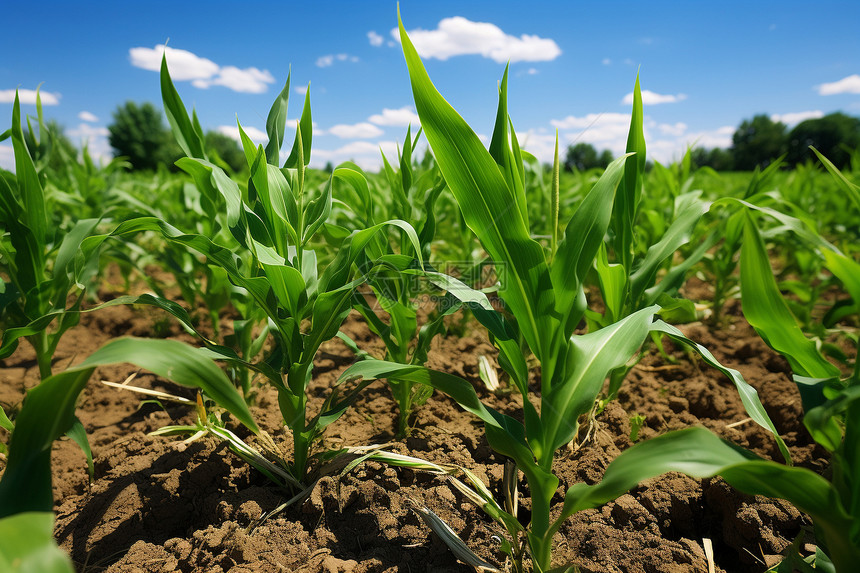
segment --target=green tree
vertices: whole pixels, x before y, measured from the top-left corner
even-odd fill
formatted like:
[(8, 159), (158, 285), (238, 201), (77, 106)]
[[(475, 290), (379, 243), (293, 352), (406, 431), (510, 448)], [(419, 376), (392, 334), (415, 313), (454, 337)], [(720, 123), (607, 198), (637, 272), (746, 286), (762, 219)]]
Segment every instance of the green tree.
[(852, 152), (860, 146), (860, 118), (847, 115), (837, 111), (820, 118), (803, 121), (792, 129), (788, 136), (788, 160), (790, 164), (795, 165), (814, 158), (808, 146), (812, 145), (840, 169), (849, 166)]
[(215, 154), (235, 172), (241, 172), (246, 165), (246, 159), (243, 151), (236, 140), (222, 133), (215, 131), (208, 131), (205, 136), (205, 144), (207, 153)]
[(113, 123), (108, 126), (110, 144), (115, 151), (115, 156), (125, 156), (134, 170), (155, 170), (160, 165), (167, 164), (172, 166), (173, 161), (182, 155), (162, 120), (162, 114), (154, 105), (148, 102), (139, 105), (129, 100), (113, 113)]
[(720, 148), (707, 149), (703, 148), (694, 148), (691, 157), (693, 163), (698, 167), (709, 167), (717, 171), (731, 171), (733, 168), (733, 158), (731, 153), (728, 149)]
[(787, 143), (786, 130), (785, 124), (773, 121), (768, 115), (760, 114), (755, 116), (750, 120), (744, 120), (733, 135), (731, 153), (735, 170), (750, 171), (757, 167), (765, 167), (785, 152)]
[(583, 171), (594, 168), (605, 168), (612, 162), (613, 158), (611, 151), (605, 150), (599, 154), (594, 146), (588, 143), (581, 142), (568, 147), (563, 165), (568, 172), (574, 170)]

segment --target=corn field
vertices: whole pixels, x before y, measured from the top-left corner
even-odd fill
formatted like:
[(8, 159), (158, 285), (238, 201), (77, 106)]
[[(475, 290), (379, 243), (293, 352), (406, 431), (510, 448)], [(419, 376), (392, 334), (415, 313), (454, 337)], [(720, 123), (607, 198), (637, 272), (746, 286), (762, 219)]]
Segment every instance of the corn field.
[(196, 110), (189, 113), (162, 60), (160, 90), (172, 133), (185, 155), (175, 166), (146, 176), (125, 171), (121, 158), (100, 166), (89, 157), (58, 157), (42, 115), (23, 119), (16, 99), (7, 138), (14, 148), (15, 172), (0, 171), (0, 570), (27, 572), (114, 571), (828, 571), (848, 573), (860, 564), (860, 368), (856, 360), (860, 311), (860, 150), (854, 150), (852, 168), (840, 170), (813, 148), (806, 163), (788, 171), (778, 159), (755, 173), (719, 173), (692, 165), (690, 153), (674, 165), (652, 164), (647, 153), (640, 83), (636, 77), (626, 154), (602, 170), (564, 172), (558, 160), (546, 167), (520, 146), (507, 107), (508, 69), (501, 69), (495, 122), (488, 147), (437, 90), (401, 23), (402, 48), (420, 124), (411, 128), (377, 174), (346, 162), (327, 172), (308, 168), (314, 143), (310, 90), (304, 98), (294, 140), (285, 141), (290, 78), (267, 113), (267, 144), (255, 145), (239, 123), (246, 166), (235, 172), (206, 145)]

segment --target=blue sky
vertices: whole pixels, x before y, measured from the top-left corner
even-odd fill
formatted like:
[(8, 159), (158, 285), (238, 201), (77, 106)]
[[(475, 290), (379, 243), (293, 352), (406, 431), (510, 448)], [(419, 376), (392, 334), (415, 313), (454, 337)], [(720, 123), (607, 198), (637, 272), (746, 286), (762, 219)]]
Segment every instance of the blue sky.
[[(483, 138), (491, 134), (497, 100), (497, 83), (510, 60), (509, 108), (522, 145), (549, 162), (556, 128), (564, 145), (580, 141), (622, 153), (631, 110), (627, 99), (639, 70), (645, 99), (646, 137), (650, 157), (664, 163), (680, 157), (688, 144), (728, 147), (732, 133), (742, 120), (763, 112), (789, 124), (839, 110), (860, 117), (860, 2), (726, 2), (432, 1), (405, 0), (400, 3), (404, 23), (438, 89)], [(37, 2), (0, 0), (5, 28), (0, 40), (0, 112), (0, 131), (9, 124), (15, 88), (28, 103), (40, 83), (46, 117), (58, 119), (76, 143), (86, 137), (96, 155), (110, 155), (105, 132), (113, 111), (127, 100), (161, 103), (157, 67), (166, 40), (170, 67), (187, 107), (195, 106), (204, 128), (235, 134), (236, 116), (249, 133), (263, 135), (268, 108), (292, 69), (290, 119), (299, 115), (304, 91), (309, 82), (315, 130), (312, 165), (353, 159), (370, 169), (379, 165), (379, 148), (392, 153), (408, 122), (417, 123), (405, 64), (396, 37), (395, 1), (277, 2)], [(0, 165), (10, 167), (11, 146), (0, 142)], [(35, 114), (35, 105), (26, 103), (23, 113)]]

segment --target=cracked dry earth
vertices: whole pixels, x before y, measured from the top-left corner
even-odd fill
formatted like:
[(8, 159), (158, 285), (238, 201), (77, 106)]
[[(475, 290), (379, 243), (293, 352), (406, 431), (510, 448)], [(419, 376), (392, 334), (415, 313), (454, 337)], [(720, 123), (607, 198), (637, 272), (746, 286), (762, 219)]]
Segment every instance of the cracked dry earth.
[[(79, 399), (78, 414), (88, 432), (95, 459), (95, 480), (89, 485), (84, 455), (69, 439), (58, 440), (53, 453), (57, 542), (70, 554), (79, 571), (220, 573), (261, 572), (469, 572), (426, 527), (410, 504), (416, 499), (438, 514), (483, 558), (504, 568), (504, 556), (498, 549), (499, 528), (439, 476), (367, 462), (338, 479), (322, 478), (308, 498), (252, 528), (248, 527), (290, 497), (211, 437), (185, 445), (173, 438), (146, 435), (167, 424), (193, 420), (185, 406), (142, 404), (139, 396), (100, 385), (97, 380), (123, 381), (132, 371), (128, 365), (99, 369)], [(720, 479), (695, 480), (676, 473), (649, 480), (602, 508), (581, 512), (566, 522), (554, 541), (555, 566), (573, 562), (584, 572), (677, 573), (708, 571), (703, 542), (712, 540), (717, 572), (763, 572), (811, 521), (786, 502), (740, 494)], [(564, 489), (576, 481), (597, 482), (610, 461), (631, 444), (631, 416), (640, 415), (645, 419), (638, 440), (648, 439), (671, 429), (700, 425), (763, 456), (779, 460), (774, 441), (747, 418), (731, 382), (693, 356), (666, 345), (677, 363), (668, 362), (652, 349), (632, 371), (617, 400), (600, 415), (594, 438), (578, 451), (560, 451), (554, 468), (562, 483), (556, 498), (560, 505)], [(357, 404), (326, 431), (327, 446), (391, 443), (391, 450), (469, 468), (499, 492), (503, 460), (488, 447), (480, 422), (438, 392), (418, 411), (410, 438), (393, 443), (396, 409), (385, 384), (379, 381), (366, 388)], [(801, 422), (801, 403), (785, 362), (766, 347), (735, 310), (730, 326), (716, 331), (698, 323), (681, 327), (687, 335), (709, 348), (723, 364), (738, 369), (756, 389), (798, 464), (824, 472), (824, 452), (812, 443)], [(56, 356), (55, 371), (82, 358), (115, 336), (151, 336), (154, 315), (114, 306), (85, 316), (79, 325), (66, 335)], [(482, 388), (478, 376), (478, 356), (496, 354), (478, 328), (471, 335), (435, 340), (429, 366), (467, 378), (488, 405), (516, 417), (519, 396), (495, 396)], [(9, 411), (19, 407), (24, 391), (38, 380), (33, 352), (24, 343), (0, 370), (0, 402)], [(320, 351), (309, 396), (317, 409), (340, 372), (353, 361), (350, 351), (338, 341), (331, 341)], [(259, 422), (289, 453), (289, 439), (280, 427), (275, 393), (262, 389), (253, 412)], [(359, 318), (351, 316), (343, 328), (363, 347), (381, 348)], [(189, 392), (142, 372), (134, 383), (193, 397)], [(527, 519), (529, 496), (522, 480), (521, 518)], [(174, 326), (169, 335), (192, 342)]]

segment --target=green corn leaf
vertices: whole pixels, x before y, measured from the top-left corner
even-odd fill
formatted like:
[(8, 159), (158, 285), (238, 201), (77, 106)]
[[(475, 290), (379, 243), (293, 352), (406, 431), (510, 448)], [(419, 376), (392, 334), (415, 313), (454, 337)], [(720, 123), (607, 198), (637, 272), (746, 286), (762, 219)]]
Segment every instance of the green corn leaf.
[(821, 356), (812, 340), (806, 338), (779, 291), (771, 269), (765, 246), (752, 218), (747, 214), (744, 229), (744, 239), (741, 250), (740, 273), (744, 316), (769, 346), (786, 357), (795, 373), (806, 377), (827, 378), (839, 375), (838, 369)]
[(655, 305), (634, 313), (612, 325), (592, 333), (570, 336), (567, 350), (565, 375), (542, 400), (542, 417), (548, 455), (574, 439), (577, 429), (577, 418), (591, 409), (610, 371), (624, 365), (641, 346), (649, 332), (654, 315), (660, 309)]
[(299, 122), (293, 147), (289, 156), (283, 167), (294, 168), (299, 168), (299, 153), (302, 154), (303, 161), (302, 168), (309, 164), (310, 160), (312, 140), (312, 119), (310, 101), (310, 84), (306, 92), (302, 114)]
[(187, 110), (180, 97), (171, 79), (168, 68), (165, 53), (162, 58), (160, 77), (162, 97), (165, 113), (177, 142), (188, 157), (203, 159), (208, 159), (205, 153), (203, 134), (194, 125), (188, 116)]
[(582, 202), (566, 227), (563, 239), (558, 246), (551, 270), (552, 284), (556, 294), (557, 307), (563, 318), (564, 336), (569, 338), (581, 318), (585, 307), (583, 282), (601, 246), (612, 216), (613, 202), (625, 171), (625, 167), (629, 155), (625, 155), (611, 163)]
[(66, 554), (56, 544), (53, 537), (54, 514), (50, 511), (25, 512), (0, 519), (0, 570), (9, 573), (74, 573), (74, 567)]
[(266, 129), (269, 139), (266, 148), (266, 157), (269, 164), (276, 165), (280, 164), (279, 153), (283, 143), (287, 116), (287, 111), (289, 99), (290, 83), (290, 79), (291, 73), (288, 73), (287, 79), (283, 88), (274, 101), (267, 117), (266, 125)]
[(499, 88), (499, 102), (494, 130), (488, 151), (497, 164), (509, 187), (513, 192), (517, 207), (525, 225), (529, 224), (527, 205), (525, 196), (523, 167), (521, 157), (518, 162), (511, 145), (516, 145), (516, 135), (512, 128), (509, 133), (510, 123), (507, 106), (507, 85), (509, 66), (507, 64)]
[(556, 532), (563, 521), (575, 512), (600, 506), (635, 487), (639, 482), (672, 471), (684, 473), (697, 479), (721, 475), (729, 484), (746, 493), (785, 499), (812, 517), (829, 550), (838, 571), (850, 571), (860, 559), (860, 547), (852, 544), (847, 534), (850, 529), (851, 521), (836, 489), (822, 477), (808, 469), (786, 466), (758, 458), (749, 452), (721, 440), (704, 428), (695, 427), (669, 433), (635, 445), (626, 450), (608, 466), (602, 481), (594, 485), (579, 483), (568, 489), (561, 514), (549, 531), (549, 536)]
[(558, 327), (550, 278), (542, 247), (532, 239), (518, 209), (510, 207), (518, 202), (495, 161), (474, 132), (433, 86), (415, 49), (399, 20), (401, 40), (411, 80), (414, 99), (424, 132), (447, 183), (458, 202), (465, 221), (478, 237), (498, 267), (502, 267), (505, 275), (499, 293), (518, 320), (519, 326), (531, 349), (549, 372), (553, 368), (551, 346), (557, 335)]
[(835, 165), (814, 147), (810, 145), (810, 149), (814, 152), (825, 167), (836, 180), (852, 201), (857, 209), (860, 210), (860, 186), (856, 185), (848, 180)]
[(92, 482), (94, 478), (94, 467), (92, 451), (87, 437), (85, 429), (79, 419), (75, 416), (75, 420), (71, 428), (66, 432), (66, 436), (73, 440), (82, 450), (86, 458), (90, 482)]
[(614, 203), (611, 226), (614, 232), (614, 248), (616, 255), (629, 276), (632, 269), (633, 255), (632, 248), (634, 240), (636, 213), (640, 197), (646, 161), (646, 145), (644, 137), (643, 121), (644, 115), (638, 73), (633, 92), (634, 97), (631, 120), (626, 149), (627, 153), (635, 153), (635, 160), (625, 163), (624, 178)]
[(20, 106), (17, 90), (13, 106), (13, 111), (11, 132), (17, 182), (19, 195), (23, 205), (22, 222), (32, 233), (35, 239), (35, 243), (44, 250), (44, 248), (52, 234), (49, 230), (49, 226), (44, 191), (31, 156), (26, 145), (21, 125)]
[(651, 330), (668, 336), (674, 341), (690, 348), (698, 353), (706, 363), (720, 371), (734, 383), (748, 416), (759, 425), (773, 434), (782, 455), (787, 463), (791, 463), (790, 452), (774, 426), (759, 398), (757, 391), (747, 383), (741, 374), (737, 370), (725, 367), (718, 361), (708, 349), (688, 338), (678, 328), (659, 320), (652, 323)]
[(653, 285), (657, 272), (666, 259), (670, 257), (682, 246), (688, 243), (697, 224), (702, 217), (710, 209), (710, 203), (698, 199), (697, 193), (677, 215), (659, 242), (650, 247), (641, 263), (631, 276), (631, 297), (633, 301), (639, 301), (646, 289)]

